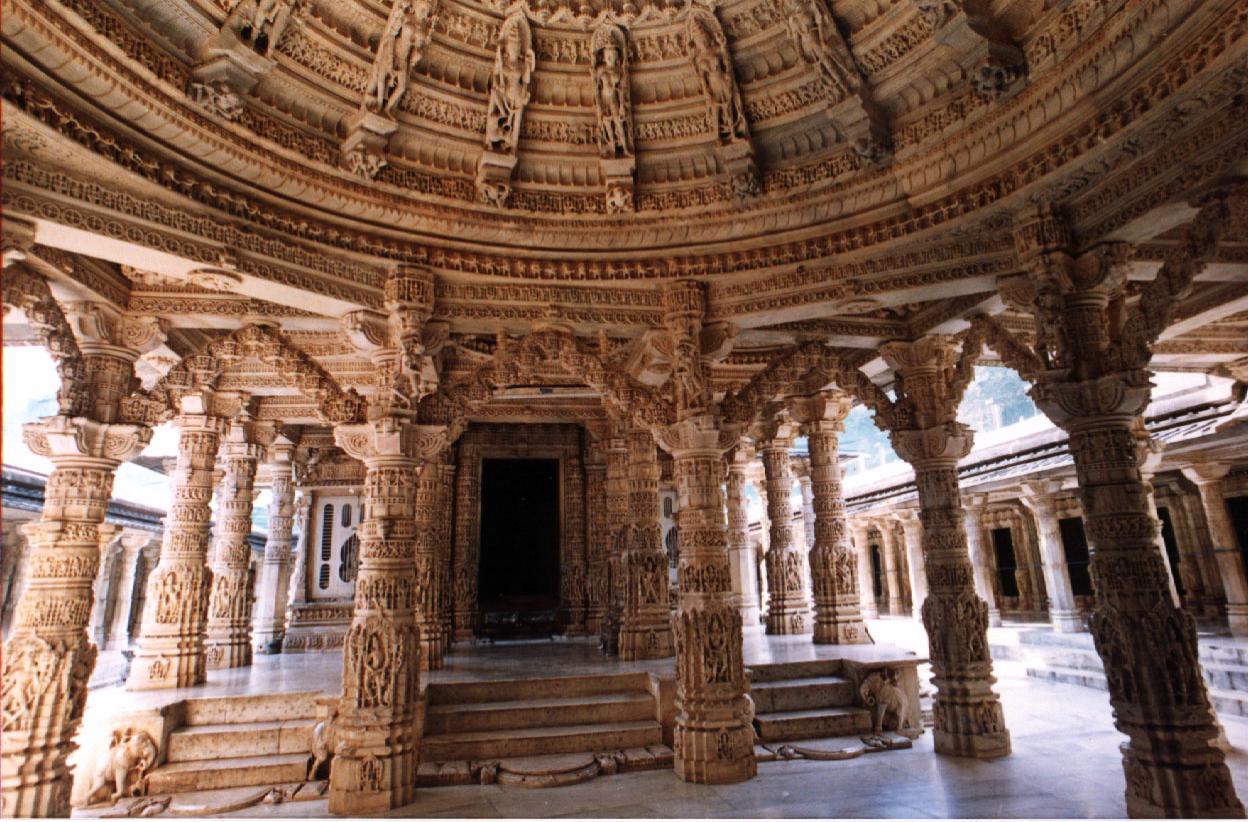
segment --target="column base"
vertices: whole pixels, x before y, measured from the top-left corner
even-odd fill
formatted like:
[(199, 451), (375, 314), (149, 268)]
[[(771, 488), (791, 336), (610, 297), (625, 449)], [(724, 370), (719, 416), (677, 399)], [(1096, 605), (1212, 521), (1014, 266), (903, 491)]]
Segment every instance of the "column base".
[(880, 619), (880, 614), (878, 606), (874, 601), (867, 603), (863, 603), (861, 607), (861, 611), (864, 619)]
[(621, 661), (633, 661), (673, 657), (675, 653), (670, 623), (666, 623), (661, 626), (624, 626), (620, 629), (618, 641), (618, 653)]
[[(1125, 797), (1129, 818), (1245, 818), (1245, 808), (1236, 795), (1229, 771), (1224, 762), (1199, 761), (1197, 757), (1182, 767), (1160, 767), (1156, 764), (1148, 765), (1139, 758), (1129, 742), (1120, 744), (1126, 778)], [(1159, 796), (1173, 801), (1169, 804), (1161, 804), (1156, 801)]]
[(860, 619), (830, 620), (819, 621), (817, 614), (813, 635), (813, 644), (874, 644), (874, 641), (865, 625)]
[(1078, 611), (1058, 610), (1050, 610), (1050, 618), (1054, 631), (1061, 633), (1068, 633), (1087, 632), (1082, 617)]
[(988, 611), (988, 627), (1001, 627), (1002, 623), (1001, 612), (995, 608), (990, 608)]
[(674, 740), (675, 746), (674, 772), (681, 781), (703, 784), (734, 784), (754, 778), (757, 774), (757, 764), (754, 754), (754, 731), (752, 725), (746, 724), (726, 728), (702, 729), (683, 727), (678, 714)]
[(773, 608), (767, 615), (766, 622), (766, 634), (771, 635), (797, 635), (809, 633), (813, 630), (810, 624), (809, 615), (805, 609), (798, 609), (777, 611)]
[[(904, 602), (894, 602), (890, 601), (889, 606), (889, 614), (895, 616), (903, 616), (907, 613)], [(998, 625), (999, 623), (999, 616), (998, 618)]]
[(440, 670), (444, 664), (444, 643), (440, 630), (435, 628), (428, 631), (422, 628), (420, 635), (420, 671)]
[(991, 733), (969, 734), (954, 733), (935, 729), (933, 735), (935, 752), (943, 755), (983, 759), (992, 759), (1008, 756), (1011, 752), (1011, 739), (1008, 731)]
[(206, 683), (206, 661), (202, 648), (194, 648), (180, 653), (176, 651), (167, 653), (137, 651), (124, 689), (131, 691), (168, 689), (192, 687)]
[(1232, 604), (1228, 603), (1226, 607), (1228, 626), (1232, 635), (1238, 637), (1248, 636), (1248, 604)]
[(205, 665), (208, 670), (218, 670), (250, 666), (252, 661), (252, 647), (248, 636), (218, 640), (208, 639), (205, 644), (204, 653)]
[(417, 768), (416, 752), (410, 750), (380, 757), (371, 754), (363, 756), (336, 755), (331, 761), (328, 813), (340, 816), (358, 816), (388, 811), (410, 804), (414, 798), (414, 779)]

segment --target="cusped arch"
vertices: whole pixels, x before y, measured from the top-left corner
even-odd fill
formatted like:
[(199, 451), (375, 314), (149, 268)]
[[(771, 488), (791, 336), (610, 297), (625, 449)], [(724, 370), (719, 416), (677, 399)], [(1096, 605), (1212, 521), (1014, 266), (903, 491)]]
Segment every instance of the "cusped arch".
[(171, 418), (178, 412), (182, 395), (200, 387), (211, 387), (225, 370), (246, 358), (254, 358), (274, 367), (277, 373), (288, 376), (295, 387), (313, 402), (321, 419), (330, 424), (348, 424), (362, 422), (365, 418), (366, 401), (355, 389), (344, 390), (326, 369), (290, 341), (277, 328), (260, 325), (247, 325), (220, 339), (214, 340), (176, 365), (148, 391), (138, 392), (126, 401), (128, 410), (152, 423)]
[(72, 328), (52, 294), (47, 281), (43, 276), (32, 271), (22, 262), (14, 262), (3, 269), (3, 302), (6, 309), (12, 307), (21, 310), (26, 316), (31, 328), (54, 360), (61, 384), (57, 394), (59, 414), (72, 417), (85, 415), (90, 407), (90, 397), (85, 360), (77, 344)]

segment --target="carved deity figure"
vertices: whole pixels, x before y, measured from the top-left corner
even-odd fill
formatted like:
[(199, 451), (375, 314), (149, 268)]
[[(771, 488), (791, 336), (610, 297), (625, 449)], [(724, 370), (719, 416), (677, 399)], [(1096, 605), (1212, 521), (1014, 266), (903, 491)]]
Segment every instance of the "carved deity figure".
[(366, 110), (390, 116), (400, 103), (408, 87), (411, 72), (422, 57), (428, 41), (436, 0), (396, 0), (394, 4), (379, 43), (363, 103)]
[(240, 40), (246, 43), (261, 56), (268, 57), (277, 46), (287, 26), (293, 17), (300, 13), (303, 0), (239, 0), (230, 11), (230, 18), (227, 25), (235, 31)]
[(720, 143), (727, 143), (748, 139), (749, 135), (740, 94), (736, 84), (726, 38), (718, 21), (712, 12), (702, 9), (690, 9), (686, 30), (685, 43), (689, 59), (698, 76), (706, 102), (708, 126)]
[(633, 150), (627, 44), (624, 29), (608, 21), (595, 30), (592, 41), (592, 66), (595, 100), (599, 129), (599, 146), (603, 157), (622, 158), (632, 156)]
[(491, 84), (486, 125), (486, 149), (508, 154), (514, 153), (518, 142), (524, 109), (531, 96), (531, 80), (536, 61), (530, 26), (521, 12), (506, 18), (501, 28)]
[(815, 65), (837, 101), (859, 88), (861, 80), (857, 66), (838, 29), (830, 12), (821, 0), (790, 0), (786, 4), (785, 22), (789, 34), (799, 53), (808, 64)]

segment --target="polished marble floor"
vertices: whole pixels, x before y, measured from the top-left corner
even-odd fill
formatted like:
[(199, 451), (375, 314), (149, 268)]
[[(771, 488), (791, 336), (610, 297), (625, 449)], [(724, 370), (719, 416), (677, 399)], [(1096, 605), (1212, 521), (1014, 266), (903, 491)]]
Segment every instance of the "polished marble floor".
[[(415, 803), (390, 815), (398, 817), (858, 817), (910, 818), (971, 817), (1124, 817), (1123, 779), (1117, 747), (1123, 738), (1112, 726), (1107, 694), (1097, 690), (1026, 679), (1022, 663), (997, 663), (998, 687), (1015, 748), (1010, 756), (990, 763), (935, 756), (929, 731), (912, 748), (840, 762), (792, 761), (759, 764), (759, 778), (739, 785), (707, 786), (682, 783), (670, 770), (605, 777), (571, 787), (537, 790), (494, 785), (423, 789)], [(555, 642), (530, 645), (477, 646), (456, 653), (434, 679), (560, 675), (618, 670), (652, 670), (664, 664), (604, 662), (589, 642)], [(241, 693), (275, 690), (309, 690), (314, 682), (337, 688), (338, 654), (260, 658), (252, 671), (212, 672), (210, 685), (194, 692)], [(1233, 750), (1227, 758), (1241, 796), (1248, 796), (1248, 721), (1229, 717), (1223, 720)], [(875, 639), (925, 653), (923, 632), (915, 621), (893, 618), (870, 623)], [(805, 641), (748, 638), (747, 661), (762, 661), (762, 655), (790, 658), (830, 653)], [(249, 807), (232, 815), (243, 817), (313, 817), (327, 815), (325, 800)], [(93, 693), (91, 699), (101, 705), (114, 701)]]

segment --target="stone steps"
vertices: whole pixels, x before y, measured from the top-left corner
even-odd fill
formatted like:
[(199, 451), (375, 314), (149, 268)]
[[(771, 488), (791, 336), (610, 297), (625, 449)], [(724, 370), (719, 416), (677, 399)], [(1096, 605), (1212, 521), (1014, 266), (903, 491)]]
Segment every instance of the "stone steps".
[(179, 729), (170, 734), (167, 750), (167, 761), (171, 763), (210, 760), (226, 757), (252, 757), (309, 752), (314, 719), (269, 722), (249, 722), (192, 726)]
[(426, 716), (425, 736), (431, 736), (498, 729), (514, 729), (537, 728), (551, 725), (554, 718), (562, 725), (584, 725), (598, 723), (612, 723), (652, 719), (655, 715), (654, 698), (647, 692), (625, 692), (562, 697), (535, 698), (522, 701), (504, 701), (429, 705)]
[(825, 707), (793, 711), (774, 712), (756, 715), (755, 722), (759, 740), (766, 742), (775, 742), (846, 736), (871, 732), (871, 714), (865, 709), (853, 707)]
[(786, 680), (757, 682), (750, 687), (757, 714), (781, 711), (791, 711), (829, 705), (848, 705), (854, 702), (853, 685), (848, 679), (838, 676), (817, 676)]
[(1076, 685), (1108, 691), (1106, 675), (1101, 671), (1096, 671), (1083, 668), (1075, 668), (1059, 666), (1045, 666), (1043, 667), (1027, 667), (1026, 672), (1028, 677), (1059, 683)]
[(752, 685), (763, 683), (827, 677), (840, 677), (843, 673), (843, 662), (838, 659), (824, 659), (792, 662), (753, 664), (748, 667), (748, 675)]
[(185, 702), (185, 724), (189, 726), (311, 719), (316, 715), (316, 698), (321, 695), (320, 691), (199, 698)]
[(532, 728), (500, 729), (448, 734), (426, 735), (422, 743), (422, 760), (441, 762), (573, 753), (647, 747), (662, 744), (662, 728), (658, 721), (652, 719), (626, 722), (562, 725)]
[(147, 779), (147, 794), (152, 795), (278, 784), (305, 781), (309, 758), (307, 752), (268, 756), (244, 757), (177, 762), (163, 765), (150, 773)]
[(428, 705), (462, 705), (472, 703), (493, 703), (550, 698), (560, 698), (646, 691), (648, 678), (645, 673), (633, 674), (617, 674), (488, 681), (458, 682), (439, 682), (428, 684)]

